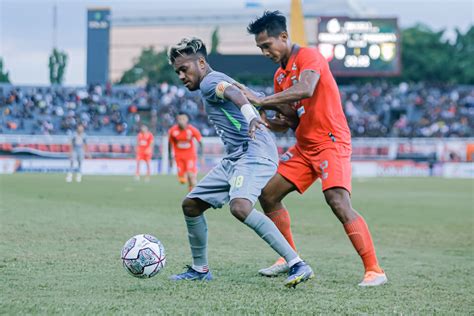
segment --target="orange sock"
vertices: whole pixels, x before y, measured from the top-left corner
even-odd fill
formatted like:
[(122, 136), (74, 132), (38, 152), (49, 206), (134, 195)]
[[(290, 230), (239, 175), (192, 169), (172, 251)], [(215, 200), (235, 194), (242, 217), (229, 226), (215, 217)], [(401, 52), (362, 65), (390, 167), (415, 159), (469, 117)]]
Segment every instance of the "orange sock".
[(283, 208), (279, 210), (271, 212), (266, 214), (274, 223), (285, 238), (293, 249), (296, 251), (296, 247), (293, 238), (291, 230), (291, 222), (289, 214), (287, 210)]
[(363, 262), (366, 271), (382, 272), (383, 270), (379, 267), (373, 243), (372, 238), (367, 225), (364, 219), (360, 216), (355, 219), (345, 224), (344, 223), (344, 228), (354, 247), (360, 256)]

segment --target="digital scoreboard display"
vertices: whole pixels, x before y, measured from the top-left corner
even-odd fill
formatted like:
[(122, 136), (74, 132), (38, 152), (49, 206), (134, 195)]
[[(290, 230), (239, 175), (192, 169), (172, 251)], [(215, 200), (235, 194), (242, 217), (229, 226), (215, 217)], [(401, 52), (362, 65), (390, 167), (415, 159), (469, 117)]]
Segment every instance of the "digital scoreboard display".
[(109, 8), (98, 8), (96, 9), (88, 9), (87, 18), (87, 84), (106, 84), (108, 80), (109, 68), (109, 50), (110, 28), (110, 21), (111, 13)]
[(400, 51), (400, 35), (396, 18), (368, 18), (330, 17), (320, 17), (319, 20), (317, 34), (317, 45), (321, 53), (329, 62), (330, 68), (334, 75), (339, 76), (394, 76), (399, 75), (401, 70)]

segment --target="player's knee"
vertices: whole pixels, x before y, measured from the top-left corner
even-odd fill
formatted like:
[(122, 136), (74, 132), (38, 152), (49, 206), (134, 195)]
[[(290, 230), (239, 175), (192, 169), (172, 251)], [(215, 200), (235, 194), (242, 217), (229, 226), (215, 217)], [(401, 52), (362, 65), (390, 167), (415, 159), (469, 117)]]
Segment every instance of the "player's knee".
[(282, 201), (274, 194), (272, 194), (264, 189), (259, 199), (261, 205), (265, 212), (268, 209), (272, 209), (272, 206)]
[(338, 188), (334, 189), (330, 189), (324, 192), (324, 195), (327, 203), (331, 208), (334, 213), (339, 219), (340, 221), (344, 223), (348, 221), (353, 217), (352, 214), (353, 212), (348, 192), (343, 189)]
[(230, 206), (230, 210), (233, 216), (243, 222), (251, 211), (252, 210), (252, 206), (251, 202), (245, 199), (236, 199), (231, 201)]
[(195, 200), (189, 198), (185, 198), (182, 203), (182, 209), (185, 216), (193, 217), (198, 216), (203, 212), (199, 209), (199, 207)]

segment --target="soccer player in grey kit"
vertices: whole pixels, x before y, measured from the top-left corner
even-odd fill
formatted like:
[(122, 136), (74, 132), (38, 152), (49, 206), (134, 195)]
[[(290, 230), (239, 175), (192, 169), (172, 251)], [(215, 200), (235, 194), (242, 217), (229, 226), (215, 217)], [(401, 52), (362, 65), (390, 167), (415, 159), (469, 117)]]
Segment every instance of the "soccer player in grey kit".
[[(66, 182), (72, 182), (73, 178), (73, 172), (77, 173), (76, 174), (76, 182), (82, 182), (82, 163), (84, 159), (85, 154), (87, 150), (86, 140), (86, 136), (84, 130), (84, 125), (79, 124), (76, 129), (71, 138), (69, 158), (70, 160), (70, 168), (66, 178)], [(75, 163), (77, 163), (77, 168), (73, 168)]]
[(226, 149), (226, 155), (193, 189), (186, 197), (182, 203), (193, 260), (193, 264), (183, 273), (171, 276), (171, 280), (212, 280), (208, 266), (207, 249), (207, 225), (204, 213), (209, 208), (220, 208), (229, 201), (231, 214), (252, 229), (289, 263), (290, 269), (285, 283), (286, 287), (292, 287), (313, 277), (314, 273), (309, 265), (305, 263), (291, 247), (272, 221), (262, 213), (256, 210), (254, 206), (263, 188), (277, 170), (278, 156), (275, 143), (258, 113), (239, 89), (232, 84), (236, 81), (221, 72), (213, 71), (207, 61), (207, 50), (201, 39), (194, 38), (184, 38), (176, 45), (170, 48), (168, 54), (169, 61), (185, 86), (191, 91), (200, 90), (209, 120), (214, 126)]

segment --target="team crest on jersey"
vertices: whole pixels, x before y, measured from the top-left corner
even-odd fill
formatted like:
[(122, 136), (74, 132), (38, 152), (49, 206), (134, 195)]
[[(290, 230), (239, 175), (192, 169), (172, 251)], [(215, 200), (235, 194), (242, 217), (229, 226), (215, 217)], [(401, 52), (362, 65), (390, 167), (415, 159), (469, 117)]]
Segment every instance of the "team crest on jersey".
[(277, 78), (278, 85), (279, 83), (280, 85), (285, 77), (285, 74), (284, 73), (280, 73)]
[(297, 69), (296, 63), (293, 63), (292, 68), (293, 71), (296, 71)]
[(175, 138), (176, 137), (178, 136), (180, 132), (176, 130), (175, 131), (174, 130), (172, 134)]

